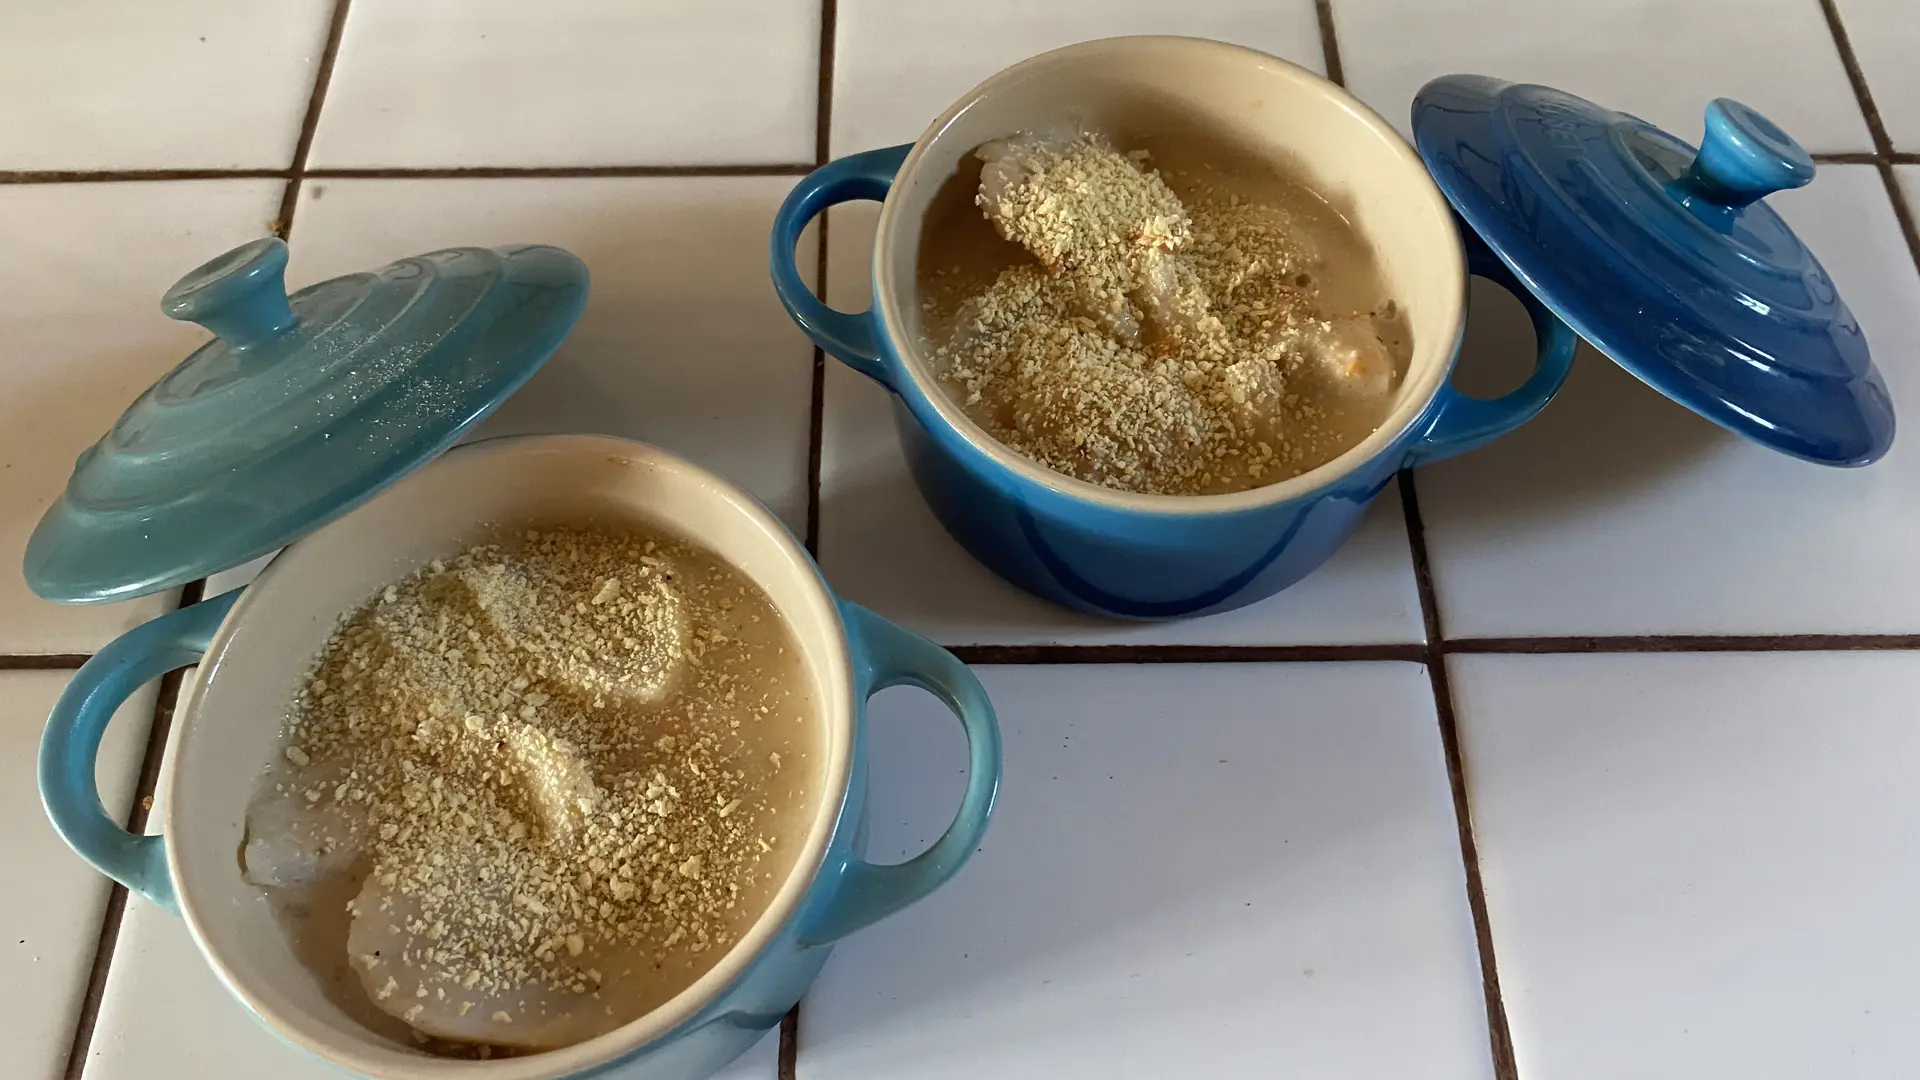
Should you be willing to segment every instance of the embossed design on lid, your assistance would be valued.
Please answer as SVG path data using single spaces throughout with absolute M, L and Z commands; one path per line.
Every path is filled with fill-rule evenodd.
M 1750 108 L 1724 98 L 1709 104 L 1701 150 L 1645 122 L 1550 88 L 1457 74 L 1432 81 L 1415 97 L 1413 120 L 1418 150 L 1459 214 L 1541 300 L 1614 361 L 1670 398 L 1735 432 L 1790 455 L 1837 467 L 1869 464 L 1887 453 L 1895 430 L 1893 406 L 1860 327 L 1817 258 L 1762 199 L 1812 180 L 1814 161 L 1790 136 Z
M 119 600 L 174 587 L 268 553 L 352 508 L 441 452 L 521 386 L 557 347 L 585 307 L 588 271 L 575 256 L 554 247 L 453 248 L 323 282 L 287 296 L 283 282 L 288 250 L 281 240 L 266 237 L 236 248 L 184 276 L 162 298 L 166 315 L 200 324 L 217 335 L 137 398 L 103 438 L 81 454 L 65 492 L 43 517 L 26 548 L 25 575 L 36 594 L 71 603 Z

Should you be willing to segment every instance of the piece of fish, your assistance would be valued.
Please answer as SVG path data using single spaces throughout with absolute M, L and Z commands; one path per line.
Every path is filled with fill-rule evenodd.
M 1082 132 L 1056 130 L 1042 133 L 1023 133 L 983 144 L 974 153 L 983 163 L 976 203 L 1004 237 L 1024 247 L 1050 273 L 1065 276 L 1073 285 L 1077 313 L 1093 321 L 1108 338 L 1133 348 L 1143 343 L 1143 324 L 1165 333 L 1187 328 L 1207 314 L 1205 296 L 1183 279 L 1171 254 L 1187 242 L 1189 225 L 1184 208 L 1160 179 L 1141 168 L 1138 160 L 1113 149 L 1105 138 Z M 1134 208 L 1138 213 L 1117 219 L 1109 212 L 1115 206 Z M 1072 158 L 1083 172 L 1062 167 Z M 1088 173 L 1098 174 L 1098 182 L 1086 181 Z
M 592 997 L 596 982 L 584 994 L 530 982 L 504 991 L 483 986 L 478 960 L 442 955 L 418 901 L 394 891 L 376 871 L 348 907 L 352 917 L 347 944 L 352 965 L 372 1003 L 427 1036 L 460 1042 L 539 1050 L 574 1044 L 615 1026 L 602 1005 Z M 489 922 L 512 916 L 512 899 L 489 889 L 475 864 L 474 886 L 463 900 L 463 909 Z M 440 936 L 475 939 L 470 927 L 443 927 Z M 446 858 L 471 861 L 472 851 L 447 850 Z M 525 947 L 503 942 L 504 948 Z
M 265 785 L 248 809 L 242 859 L 244 879 L 256 885 L 285 888 L 312 886 L 348 871 L 365 855 L 366 809 L 350 797 L 351 785 L 341 768 L 319 766 L 289 774 L 278 783 Z

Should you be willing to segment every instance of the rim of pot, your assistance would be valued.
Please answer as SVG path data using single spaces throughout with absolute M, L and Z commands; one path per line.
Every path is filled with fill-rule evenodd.
M 1425 201 L 1447 240 L 1438 256 L 1451 261 L 1451 276 L 1460 283 L 1445 315 L 1454 332 L 1444 341 L 1414 342 L 1398 399 L 1386 419 L 1364 439 L 1326 463 L 1287 480 L 1226 494 L 1174 495 L 1121 491 L 1075 478 L 1046 467 L 1002 443 L 966 414 L 929 370 L 902 313 L 908 299 L 880 285 L 891 280 L 899 263 L 892 237 L 899 224 L 901 200 L 886 199 L 876 227 L 876 250 L 873 263 L 875 305 L 910 393 L 902 393 L 920 423 L 931 428 L 936 420 L 957 435 L 973 453 L 992 460 L 1020 483 L 1068 499 L 1112 510 L 1169 517 L 1226 514 L 1279 504 L 1307 495 L 1352 473 L 1400 440 L 1436 397 L 1448 379 L 1464 332 L 1468 277 L 1464 253 L 1451 208 L 1415 151 L 1383 117 L 1341 87 L 1305 68 L 1257 50 L 1210 39 L 1172 35 L 1142 35 L 1096 39 L 1041 53 L 989 77 L 950 106 L 921 134 L 895 176 L 910 177 L 952 123 L 982 99 L 1061 61 L 1099 53 L 1161 54 L 1159 60 L 1181 56 L 1258 67 L 1300 89 L 1328 98 L 1349 116 L 1358 131 L 1380 141 L 1407 175 L 1407 197 Z
M 712 968 L 663 1003 L 615 1029 L 579 1043 L 520 1056 L 478 1060 L 437 1057 L 391 1045 L 370 1031 L 364 1041 L 343 1041 L 310 1024 L 292 1023 L 261 999 L 210 944 L 204 922 L 219 916 L 218 910 L 203 910 L 190 886 L 178 888 L 179 911 L 203 957 L 223 984 L 276 1036 L 331 1065 L 369 1076 L 407 1078 L 482 1073 L 497 1080 L 541 1080 L 599 1070 L 659 1040 L 715 1002 L 743 977 L 800 912 L 818 879 L 847 798 L 859 709 L 850 646 L 838 602 L 816 564 L 781 521 L 742 488 L 711 471 L 656 446 L 614 436 L 586 434 L 531 434 L 490 438 L 454 448 L 413 475 L 427 478 L 448 458 L 479 468 L 487 456 L 548 452 L 621 455 L 636 464 L 660 467 L 679 473 L 708 496 L 724 500 L 784 554 L 808 606 L 817 605 L 836 633 L 824 643 L 829 684 L 820 686 L 820 723 L 843 725 L 846 735 L 827 746 L 829 759 L 821 777 L 821 794 L 799 858 L 765 911 Z M 308 540 L 302 537 L 269 565 L 224 620 L 194 677 L 187 722 L 176 727 L 176 735 L 187 734 L 201 705 L 200 684 L 220 665 L 249 608 L 272 591 L 257 588 L 276 574 L 299 569 L 283 557 Z M 168 863 L 177 885 L 184 885 L 178 845 L 168 844 Z M 836 698 L 846 706 L 844 719 L 827 713 Z M 171 831 L 177 802 L 169 805 L 165 828 Z M 661 524 L 673 529 L 672 517 L 662 513 Z M 186 758 L 169 752 L 175 763 Z

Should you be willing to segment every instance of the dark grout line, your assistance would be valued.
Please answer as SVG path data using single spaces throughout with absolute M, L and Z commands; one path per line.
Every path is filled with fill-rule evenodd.
M 299 193 L 302 186 L 301 178 L 297 175 L 288 180 L 283 190 L 283 196 L 275 217 L 268 225 L 269 232 L 283 241 L 290 240 L 293 212 L 297 205 Z
M 808 492 L 805 545 L 814 558 L 819 558 L 821 499 L 820 494 L 824 428 L 824 407 L 826 358 L 823 350 L 817 346 L 812 351 L 809 410 L 809 440 L 807 462 Z M 837 22 L 837 0 L 822 0 L 817 90 L 815 162 L 803 171 L 822 165 L 829 161 Z M 822 214 L 816 220 L 816 271 L 814 287 L 823 299 L 827 294 L 829 214 Z
M 1323 62 L 1327 79 L 1338 85 L 1345 86 L 1343 62 L 1341 58 L 1330 0 L 1316 0 L 1316 10 L 1323 51 Z
M 1876 165 L 1882 162 L 1880 154 L 1869 152 L 1859 153 L 1816 153 L 1811 155 L 1816 164 L 1823 165 Z
M 275 178 L 290 178 L 293 171 L 286 169 L 174 169 L 169 170 L 71 171 L 0 171 L 0 184 L 34 185 L 44 184 L 135 182 Z
M 825 164 L 830 158 L 831 150 L 830 137 L 837 42 L 837 0 L 822 0 L 819 60 L 817 64 L 818 79 L 816 119 L 816 144 L 815 165 Z
M 308 103 L 296 141 L 291 167 L 296 173 L 305 168 L 310 152 L 343 37 L 351 0 L 336 0 L 318 65 Z
M 812 171 L 813 163 L 776 163 L 708 165 L 626 165 L 495 167 L 489 166 L 422 168 L 319 168 L 302 170 L 304 179 L 457 179 L 711 177 L 800 176 Z
M 1920 227 L 1916 226 L 1914 210 L 1900 184 L 1892 164 L 1882 161 L 1879 170 L 1899 226 L 1917 271 L 1920 271 Z
M 78 1019 L 62 1075 L 67 1080 L 82 1080 L 110 967 L 129 896 L 127 889 L 115 881 L 111 886 Z
M 1586 654 L 1875 651 L 1920 650 L 1920 635 L 1839 635 L 1803 634 L 1797 635 L 1675 635 L 1603 637 L 1474 638 L 1450 640 L 1443 645 L 1446 654 Z
M 810 400 L 809 441 L 807 458 L 808 488 L 804 545 L 817 561 L 820 556 L 821 485 L 820 481 L 824 436 L 824 406 L 825 354 L 817 345 L 812 352 L 812 367 L 810 385 Z M 826 218 L 824 214 L 819 220 L 821 229 L 820 240 L 824 252 Z
M 1446 640 L 1435 649 L 1418 643 L 1383 643 L 1283 645 L 1123 645 L 967 644 L 945 646 L 956 655 L 971 664 L 1011 666 L 1125 664 L 1342 662 L 1426 662 L 1429 654 L 1462 655 L 1551 655 L 1673 653 L 1879 651 L 1920 651 L 1920 634 L 1789 634 L 1785 635 L 1681 635 L 1466 638 Z M 82 653 L 36 656 L 0 656 L 0 671 L 72 670 L 90 658 Z M 810 507 L 807 546 L 817 553 L 816 508 Z
M 1837 51 L 1867 126 L 1876 154 L 1883 159 L 1891 155 L 1893 150 L 1886 128 L 1875 104 L 1863 70 L 1854 51 L 1838 7 L 1837 0 L 1819 0 Z
M 82 1080 L 107 981 L 130 895 L 125 887 L 114 882 L 111 889 L 64 1074 L 67 1080 Z M 126 826 L 132 833 L 144 832 L 149 813 L 148 804 L 164 747 L 180 682 L 180 672 L 173 672 L 165 676 L 159 692 L 140 778 Z
M 1670 653 L 1882 651 L 1920 651 L 1920 634 L 1788 634 L 1784 635 L 1682 635 L 1465 638 L 1446 640 L 1435 649 L 1418 643 L 1385 643 L 1282 645 L 1123 645 L 966 644 L 945 646 L 967 663 L 1008 666 L 1130 664 L 1335 662 L 1425 662 L 1431 653 L 1450 655 L 1552 655 Z M 89 658 L 85 653 L 52 655 L 0 656 L 0 671 L 67 670 L 77 668 Z M 817 506 L 810 506 L 807 546 L 817 553 Z
M 1836 0 L 1820 0 L 1820 5 L 1875 148 L 1875 153 L 1865 162 L 1877 165 L 1891 201 L 1900 229 L 1916 267 L 1920 270 L 1920 228 L 1916 225 L 1914 209 L 1905 198 L 1893 170 L 1893 165 L 1920 163 L 1920 154 L 1897 152 L 1875 103 L 1863 69 L 1854 50 Z
M 350 0 L 339 0 L 335 8 L 290 167 L 282 169 L 213 169 L 97 171 L 0 171 L 0 184 L 27 184 L 209 179 L 280 178 L 290 181 L 277 220 L 283 234 L 291 218 L 302 182 L 307 179 L 395 179 L 799 176 L 826 162 L 829 153 L 837 14 L 836 0 L 824 0 L 822 9 L 815 161 L 708 165 L 623 165 L 524 167 L 479 167 L 306 168 L 344 31 Z
M 1421 604 L 1426 652 L 1438 652 L 1445 640 L 1441 628 L 1438 606 L 1431 573 L 1431 568 L 1413 473 L 1410 469 L 1404 469 L 1396 476 L 1410 547 L 1410 553 L 1418 597 Z
M 351 0 L 336 0 L 305 114 L 298 134 L 290 167 L 291 175 L 285 188 L 282 201 L 271 231 L 284 240 L 289 236 L 303 181 L 303 177 L 341 43 Z
M 727 177 L 801 176 L 813 170 L 816 164 L 803 162 L 696 165 L 598 165 L 509 167 L 501 166 L 275 169 L 221 169 L 76 172 L 22 171 L 0 172 L 0 184 L 28 185 L 49 184 L 255 179 L 283 179 L 291 181 L 318 179 L 441 179 Z
M 64 1073 L 66 1080 L 82 1080 L 108 977 L 130 896 L 126 888 L 116 883 L 111 887 Z M 125 827 L 132 833 L 144 833 L 149 818 L 150 806 L 179 695 L 182 673 L 176 670 L 163 677 L 157 696 L 141 765 Z M 205 581 L 189 583 L 182 590 L 179 606 L 186 607 L 201 600 Z
M 26 655 L 0 655 L 0 671 L 69 670 L 77 669 L 89 659 L 89 654 L 28 654 Z
M 819 556 L 820 505 L 820 480 L 824 429 L 825 352 L 817 346 L 812 351 L 812 367 L 810 383 L 806 548 L 817 560 Z M 817 92 L 815 162 L 794 171 L 801 175 L 829 161 L 837 13 L 836 0 L 822 0 Z M 796 1002 L 780 1022 L 776 1072 L 777 1080 L 796 1080 L 800 1002 Z M 827 293 L 829 214 L 821 214 L 816 220 L 816 272 L 814 286 L 823 299 Z
M 783 1018 L 779 1027 L 779 1034 L 777 1080 L 797 1080 L 797 1041 L 800 1010 L 801 1006 L 797 1003 Z
M 1008 666 L 1035 665 L 1281 663 L 1379 661 L 1425 662 L 1427 650 L 1418 644 L 1376 644 L 1358 645 L 1236 646 L 1129 645 L 970 645 L 946 646 L 957 657 L 967 664 Z
M 1468 793 L 1466 773 L 1444 656 L 1435 655 L 1428 667 L 1435 702 L 1445 762 L 1456 813 L 1456 827 L 1465 876 L 1465 884 L 1479 955 L 1490 1048 L 1496 1080 L 1519 1080 L 1509 1020 L 1505 1010 Z
M 1506 1013 L 1473 826 L 1464 759 L 1460 744 L 1445 657 L 1446 646 L 1413 472 L 1405 469 L 1397 476 L 1427 643 L 1425 658 L 1454 808 L 1468 902 L 1478 950 L 1490 1052 L 1496 1080 L 1518 1080 L 1509 1021 Z

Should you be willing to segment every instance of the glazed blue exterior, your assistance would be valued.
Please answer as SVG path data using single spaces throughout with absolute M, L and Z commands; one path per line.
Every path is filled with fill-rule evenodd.
M 1834 466 L 1860 466 L 1884 457 L 1894 438 L 1895 410 L 1861 328 L 1816 257 L 1762 198 L 1812 181 L 1813 159 L 1781 129 L 1748 107 L 1723 98 L 1708 105 L 1700 150 L 1649 124 L 1550 88 L 1457 74 L 1432 81 L 1416 96 L 1412 115 L 1417 147 L 1438 185 L 1464 219 L 1547 305 L 1614 361 L 1673 400 L 1736 433 L 1803 460 Z
M 26 547 L 23 575 L 36 594 L 61 602 L 113 602 L 182 585 L 269 553 L 362 503 L 448 448 L 529 379 L 568 334 L 586 304 L 589 272 L 577 257 L 552 246 L 446 249 L 309 286 L 288 297 L 284 287 L 287 245 L 266 237 L 238 247 L 190 272 L 166 293 L 161 307 L 172 318 L 196 322 L 217 335 L 136 399 L 106 435 L 80 455 L 66 489 L 38 524 Z
M 794 263 L 795 244 L 807 223 L 830 205 L 856 199 L 883 200 L 910 147 L 901 146 L 852 156 L 827 164 L 800 182 L 776 216 L 770 247 L 775 288 L 794 320 L 823 348 L 890 391 L 899 436 L 917 486 L 947 531 L 982 563 L 1022 589 L 1060 605 L 1111 617 L 1146 620 L 1203 615 L 1248 605 L 1288 587 L 1324 562 L 1350 534 L 1367 506 L 1401 469 L 1477 448 L 1530 420 L 1557 393 L 1570 368 L 1576 337 L 1480 245 L 1468 240 L 1468 268 L 1511 290 L 1527 309 L 1539 342 L 1538 366 L 1524 385 L 1496 401 L 1470 398 L 1445 385 L 1417 419 L 1383 452 L 1320 488 L 1292 499 L 1229 512 L 1150 512 L 1114 506 L 1062 490 L 1002 464 L 961 436 L 938 412 L 906 369 L 877 309 L 856 315 L 833 311 L 809 292 Z
M 797 911 L 736 982 L 676 1030 L 600 1066 L 570 1075 L 638 1080 L 696 1080 L 720 1069 L 774 1028 L 815 979 L 836 941 L 928 895 L 955 875 L 979 845 L 991 816 L 1001 773 L 1000 737 L 991 703 L 970 670 L 946 650 L 856 605 L 841 602 L 856 700 L 849 783 L 822 863 Z M 105 814 L 93 777 L 101 738 L 116 709 L 147 681 L 200 660 L 242 590 L 236 590 L 145 623 L 108 645 L 78 671 L 48 721 L 39 758 L 39 781 L 44 806 L 58 833 L 87 861 L 130 890 L 173 912 L 179 907 L 162 836 L 129 834 Z M 872 694 L 894 685 L 918 685 L 942 700 L 958 717 L 969 740 L 969 784 L 952 825 L 928 850 L 902 864 L 878 865 L 865 861 L 868 777 L 865 701 Z

